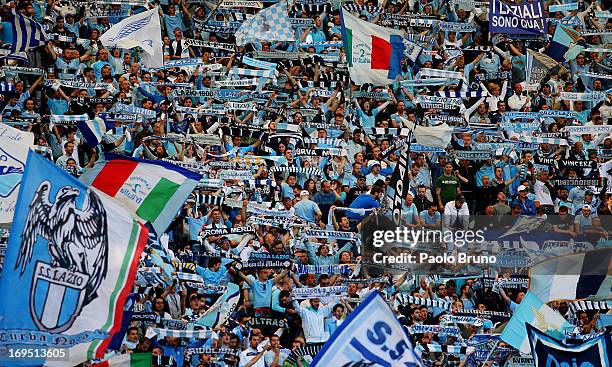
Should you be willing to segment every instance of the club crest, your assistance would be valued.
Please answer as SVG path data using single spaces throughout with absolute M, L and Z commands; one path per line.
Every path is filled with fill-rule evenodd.
M 53 201 L 50 201 L 51 185 L 50 181 L 44 181 L 39 186 L 30 205 L 22 236 L 22 242 L 18 257 L 14 267 L 23 277 L 27 267 L 33 266 L 33 271 L 29 305 L 31 317 L 39 330 L 54 333 L 60 333 L 70 328 L 84 307 L 97 297 L 97 289 L 106 276 L 108 265 L 107 215 L 98 195 L 88 190 L 81 210 L 77 205 L 82 190 L 69 186 L 64 186 L 58 190 Z M 50 263 L 33 258 L 34 246 L 46 246 L 51 259 Z

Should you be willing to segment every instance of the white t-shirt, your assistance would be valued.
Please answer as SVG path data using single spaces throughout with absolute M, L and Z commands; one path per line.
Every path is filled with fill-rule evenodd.
M 254 358 L 260 353 L 256 350 L 249 347 L 242 352 L 239 357 L 239 367 L 243 367 L 245 366 Z M 265 367 L 265 360 L 263 356 L 256 362 L 256 363 L 251 366 L 253 367 Z

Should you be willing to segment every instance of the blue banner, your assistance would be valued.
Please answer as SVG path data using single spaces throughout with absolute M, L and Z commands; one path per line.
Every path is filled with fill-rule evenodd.
M 610 341 L 610 334 L 608 333 L 578 345 L 567 346 L 563 344 L 556 339 L 540 332 L 531 325 L 526 324 L 533 357 L 535 366 L 578 366 L 601 367 L 610 366 L 610 356 L 612 356 L 612 347 Z
M 524 2 L 519 5 L 509 4 L 500 0 L 491 0 L 490 5 L 490 16 L 489 31 L 493 33 L 539 35 L 546 33 L 546 18 L 544 12 L 543 0 L 536 0 L 532 2 Z

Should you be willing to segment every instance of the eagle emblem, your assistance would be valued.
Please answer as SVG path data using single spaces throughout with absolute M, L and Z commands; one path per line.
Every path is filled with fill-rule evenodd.
M 109 39 L 110 42 L 116 42 L 122 39 L 126 38 L 131 35 L 131 34 L 140 30 L 148 24 L 152 16 L 152 14 L 148 16 L 140 19 L 138 19 L 124 25 L 117 33 L 113 38 Z
M 97 290 L 106 276 L 108 268 L 108 247 L 107 214 L 98 195 L 92 191 L 88 190 L 81 209 L 76 205 L 82 191 L 72 186 L 64 186 L 57 191 L 54 201 L 50 202 L 51 182 L 43 181 L 39 186 L 30 205 L 22 234 L 21 246 L 15 266 L 22 277 L 32 259 L 35 246 L 41 239 L 45 241 L 50 257 L 50 264 L 36 259 L 30 295 L 30 311 L 32 318 L 40 330 L 59 333 L 69 328 L 85 306 L 97 297 Z

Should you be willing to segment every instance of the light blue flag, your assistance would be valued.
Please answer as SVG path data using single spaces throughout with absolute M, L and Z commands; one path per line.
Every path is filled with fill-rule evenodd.
M 505 328 L 500 338 L 519 350 L 523 353 L 530 353 L 530 348 L 525 323 L 532 325 L 541 331 L 549 335 L 560 339 L 564 338 L 563 329 L 572 325 L 566 320 L 559 313 L 548 306 L 536 296 L 530 292 L 528 292 L 517 308 L 514 314 Z
M 296 40 L 289 16 L 288 15 L 287 2 L 283 0 L 266 9 L 261 11 L 254 17 L 244 22 L 235 34 L 237 46 L 243 46 L 249 43 L 265 40 L 266 41 L 292 41 Z
M 375 291 L 353 312 L 348 317 L 336 330 L 309 366 L 314 367 L 342 366 L 351 364 L 353 362 L 370 362 L 377 366 L 386 367 L 411 367 L 422 366 L 422 362 L 415 353 L 406 331 L 400 323 L 389 305 L 379 292 Z
M 220 297 L 217 300 L 196 322 L 196 324 L 214 329 L 219 326 L 224 324 L 228 320 L 230 315 L 236 307 L 240 297 L 240 290 L 239 286 L 233 283 L 228 283 L 226 292 Z
M 205 218 L 201 218 L 197 219 L 196 218 L 188 217 L 189 233 L 189 239 L 192 241 L 197 241 L 199 233 L 201 229 L 205 223 Z

